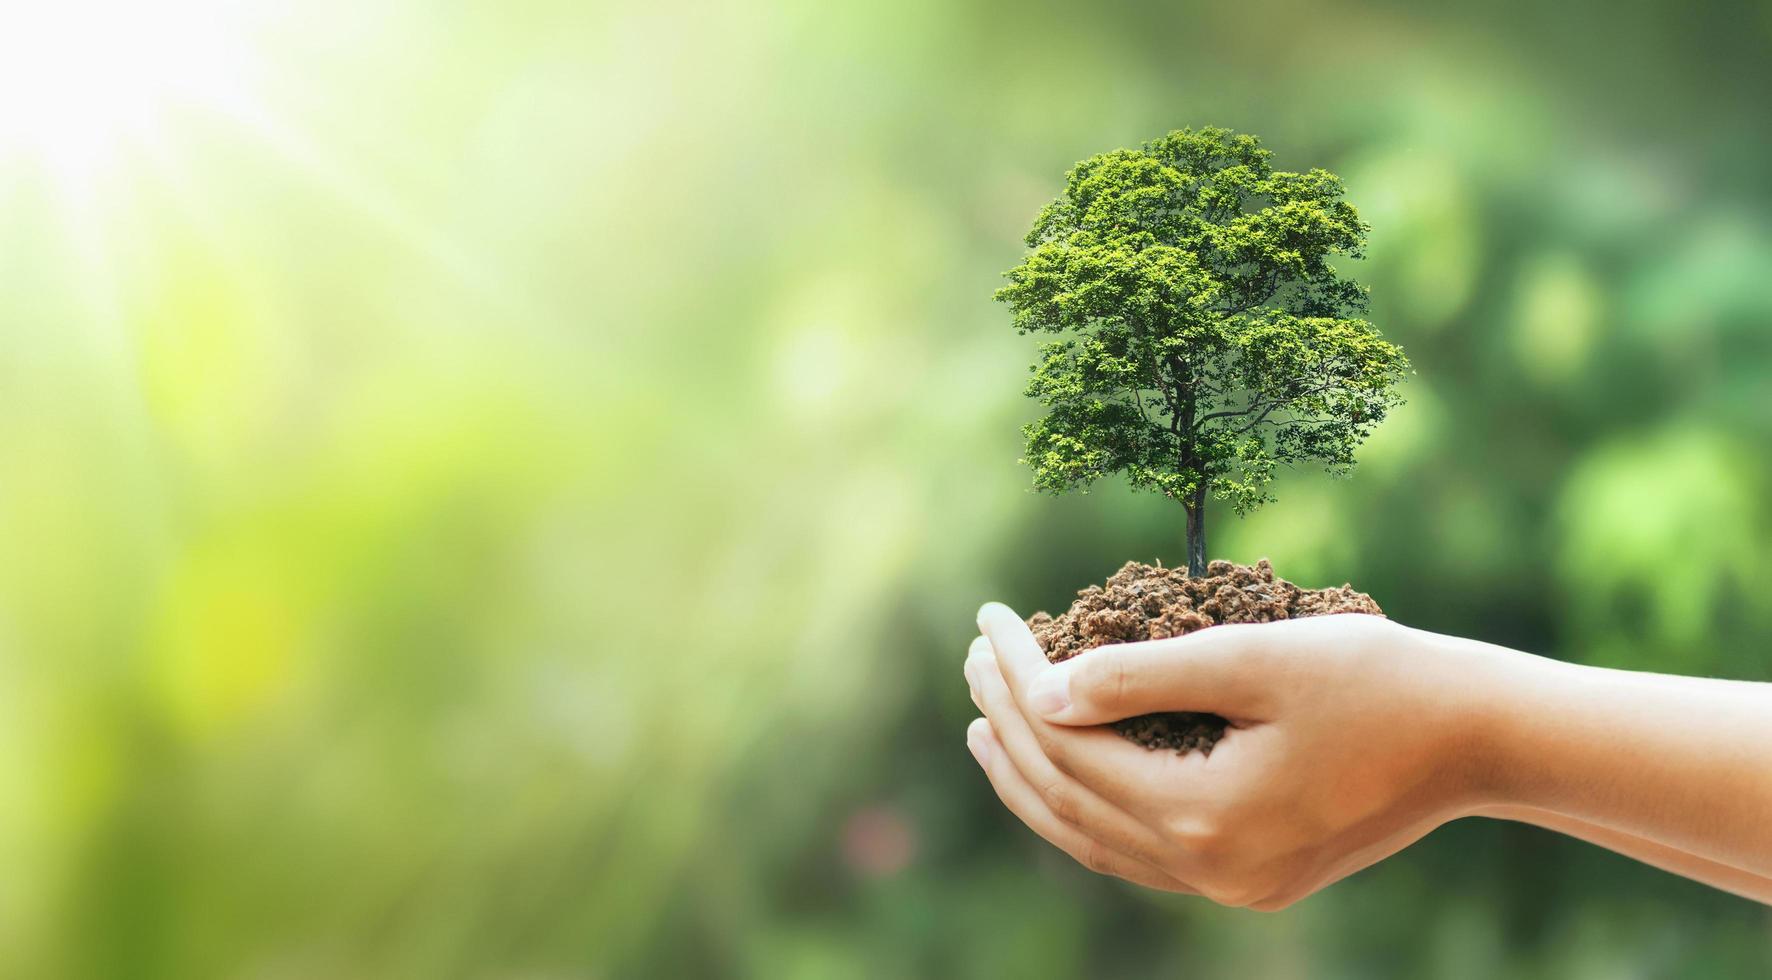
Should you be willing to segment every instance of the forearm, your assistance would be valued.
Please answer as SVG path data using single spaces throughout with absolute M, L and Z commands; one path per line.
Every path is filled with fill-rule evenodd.
M 1767 877 L 1694 855 L 1667 845 L 1555 813 L 1517 806 L 1497 806 L 1481 809 L 1473 815 L 1526 823 L 1564 834 L 1607 849 L 1649 865 L 1772 906 L 1772 877 Z
M 1583 667 L 1488 647 L 1486 675 L 1471 686 L 1477 698 L 1472 786 L 1480 806 L 1521 807 L 1578 821 L 1584 826 L 1665 846 L 1673 851 L 1757 876 L 1772 876 L 1772 685 L 1690 678 Z

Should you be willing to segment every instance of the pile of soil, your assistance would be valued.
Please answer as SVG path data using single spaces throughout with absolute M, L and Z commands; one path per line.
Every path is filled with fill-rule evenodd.
M 1190 578 L 1186 570 L 1128 562 L 1103 585 L 1083 588 L 1069 610 L 1057 618 L 1040 611 L 1026 622 L 1050 661 L 1057 663 L 1106 644 L 1171 638 L 1219 624 L 1255 623 L 1339 613 L 1383 614 L 1371 597 L 1346 586 L 1318 590 L 1304 589 L 1274 575 L 1271 564 L 1265 557 L 1252 567 L 1221 560 L 1209 562 L 1204 577 Z M 1224 734 L 1228 722 L 1218 715 L 1188 712 L 1165 712 L 1121 720 L 1112 726 L 1124 736 L 1151 749 L 1172 748 L 1183 754 L 1196 749 L 1207 755 Z

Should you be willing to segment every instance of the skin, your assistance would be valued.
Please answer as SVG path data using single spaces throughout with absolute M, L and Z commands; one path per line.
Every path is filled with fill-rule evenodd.
M 982 715 L 968 728 L 967 743 L 1005 805 L 1037 833 L 1092 870 L 1154 887 L 1266 912 L 1284 907 L 1401 850 L 1448 821 L 1471 816 L 1515 820 L 1558 831 L 1751 899 L 1772 902 L 1772 685 L 1579 667 L 1475 641 L 1414 630 L 1377 616 L 1337 615 L 1255 625 L 1226 625 L 1169 640 L 1107 646 L 1058 665 L 1049 664 L 1020 617 L 1003 605 L 985 605 L 964 671 Z M 1214 712 L 1232 724 L 1210 755 L 1150 751 L 1099 725 L 1163 709 Z

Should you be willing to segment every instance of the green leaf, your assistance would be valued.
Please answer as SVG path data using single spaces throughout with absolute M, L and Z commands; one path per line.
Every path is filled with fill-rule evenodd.
M 1028 237 L 1029 251 L 995 296 L 1010 307 L 1014 329 L 1062 337 L 1042 345 L 1027 391 L 1047 412 L 1024 429 L 1036 489 L 1056 493 L 1084 489 L 1105 475 L 1123 473 L 1134 487 L 1188 502 L 1202 490 L 1244 514 L 1271 499 L 1266 490 L 1278 466 L 1316 461 L 1335 474 L 1352 468 L 1356 448 L 1399 400 L 1394 388 L 1409 368 L 1404 353 L 1361 317 L 1367 308 L 1366 288 L 1338 274 L 1330 260 L 1360 257 L 1368 228 L 1344 197 L 1341 179 L 1326 170 L 1276 172 L 1258 138 L 1217 128 L 1178 130 L 1141 146 L 1093 156 L 1071 168 L 1063 194 L 1040 212 Z

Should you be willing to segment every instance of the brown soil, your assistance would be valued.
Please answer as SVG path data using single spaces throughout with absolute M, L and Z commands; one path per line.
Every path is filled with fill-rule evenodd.
M 1103 585 L 1082 589 L 1069 610 L 1056 618 L 1039 611 L 1027 623 L 1051 662 L 1060 662 L 1105 644 L 1171 638 L 1218 624 L 1253 623 L 1339 613 L 1383 614 L 1371 597 L 1346 586 L 1317 590 L 1303 589 L 1274 575 L 1270 562 L 1264 557 L 1253 568 L 1220 560 L 1208 563 L 1205 577 L 1191 579 L 1185 570 L 1128 562 Z M 1228 722 L 1217 714 L 1167 712 L 1126 719 L 1112 726 L 1129 739 L 1153 749 L 1174 748 L 1181 754 L 1196 749 L 1207 755 L 1223 736 Z

